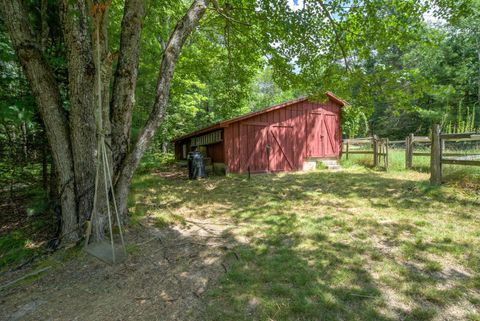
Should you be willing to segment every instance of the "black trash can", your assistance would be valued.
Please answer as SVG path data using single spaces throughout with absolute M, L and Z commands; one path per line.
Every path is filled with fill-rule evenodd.
M 203 155 L 198 151 L 194 151 L 189 153 L 187 158 L 188 162 L 188 167 L 189 179 L 195 179 L 200 177 L 201 178 L 205 177 L 205 167 L 203 159 Z

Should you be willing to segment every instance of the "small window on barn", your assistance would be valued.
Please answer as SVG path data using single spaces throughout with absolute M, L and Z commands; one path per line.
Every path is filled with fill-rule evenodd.
M 187 156 L 187 146 L 188 145 L 184 144 L 182 146 L 182 157 L 184 160 Z

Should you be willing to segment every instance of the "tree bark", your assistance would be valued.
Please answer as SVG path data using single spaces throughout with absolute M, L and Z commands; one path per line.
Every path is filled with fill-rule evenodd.
M 53 75 L 32 32 L 25 10 L 20 0 L 1 0 L 0 11 L 4 20 L 17 55 L 30 85 L 44 123 L 47 136 L 51 149 L 59 182 L 59 194 L 62 211 L 62 232 L 65 241 L 73 241 L 79 238 L 78 228 L 72 152 L 70 146 L 69 131 L 66 112 L 62 107 L 59 88 Z
M 146 123 L 142 129 L 136 142 L 133 148 L 127 155 L 122 164 L 119 174 L 116 189 L 117 202 L 122 216 L 126 217 L 128 211 L 127 206 L 128 193 L 131 180 L 135 171 L 138 166 L 141 159 L 148 147 L 156 131 L 164 118 L 169 95 L 171 82 L 173 75 L 174 69 L 182 48 L 186 40 L 190 34 L 197 25 L 207 9 L 208 0 L 195 0 L 181 20 L 177 24 L 166 45 L 163 55 L 156 87 L 156 97 L 152 111 Z
M 94 111 L 95 111 L 93 91 L 95 68 L 93 61 L 91 38 L 88 32 L 88 21 L 86 4 L 85 0 L 63 0 L 60 6 L 60 14 L 64 36 L 68 66 L 68 86 L 70 106 L 69 122 L 70 126 L 70 136 L 74 165 L 76 195 L 79 223 L 82 224 L 91 211 L 93 206 L 95 171 L 96 131 Z
M 61 0 L 59 14 L 63 31 L 68 69 L 69 115 L 63 107 L 59 87 L 43 54 L 45 35 L 36 38 L 30 26 L 28 16 L 22 4 L 22 0 L 0 0 L 0 11 L 7 27 L 15 49 L 36 99 L 40 114 L 42 118 L 51 149 L 58 181 L 58 190 L 62 211 L 62 232 L 63 240 L 68 242 L 78 240 L 84 218 L 90 215 L 93 205 L 96 168 L 97 134 L 95 123 L 95 66 L 93 56 L 92 38 L 89 32 L 89 22 L 85 0 Z M 164 119 L 174 68 L 186 39 L 198 24 L 206 9 L 209 0 L 195 0 L 184 16 L 177 24 L 164 49 L 156 87 L 156 97 L 151 113 L 140 134 L 133 148 L 129 147 L 132 113 L 139 61 L 140 35 L 144 13 L 144 0 L 126 0 L 121 32 L 120 53 L 113 86 L 113 98 L 109 103 L 109 88 L 113 55 L 108 53 L 106 16 L 101 25 L 102 61 L 100 66 L 102 73 L 102 115 L 108 136 L 111 124 L 115 171 L 117 203 L 122 214 L 126 217 L 128 192 L 133 175 L 155 132 Z M 44 15 L 48 2 L 42 1 Z M 48 26 L 42 26 L 42 32 L 48 32 Z M 102 229 L 104 224 L 100 221 L 97 228 Z
M 48 0 L 41 0 L 40 7 L 40 21 L 41 19 L 40 28 L 41 26 L 40 33 L 40 41 L 42 52 L 44 52 L 44 54 L 48 44 L 49 27 L 48 22 Z
M 107 146 L 111 146 L 111 142 L 110 135 L 111 131 L 110 112 L 109 104 L 110 100 L 110 87 L 112 72 L 113 55 L 109 52 L 108 43 L 108 5 L 104 4 L 92 8 L 91 12 L 94 12 L 93 19 L 92 45 L 93 49 L 95 66 L 96 70 L 95 77 L 94 95 L 97 131 L 102 128 L 98 135 L 103 135 L 103 139 Z M 93 240 L 98 240 L 103 239 L 107 220 L 107 204 L 110 200 L 107 191 L 110 188 L 105 186 L 106 183 L 104 178 L 107 173 L 104 172 L 105 169 L 102 162 L 103 157 L 102 150 L 97 149 L 96 167 L 97 165 L 99 170 L 95 169 L 99 176 L 97 179 L 96 193 L 97 197 L 93 222 Z M 107 160 L 111 169 L 112 167 L 112 154 L 107 147 Z
M 480 108 L 480 41 L 477 35 L 476 40 L 477 48 L 477 65 L 478 63 L 477 75 L 478 79 L 477 80 L 477 103 Z M 474 113 L 475 115 L 475 110 Z
M 112 149 L 114 168 L 114 173 L 118 173 L 118 170 L 126 156 L 129 149 L 132 114 L 134 103 L 134 97 L 137 79 L 142 24 L 145 13 L 143 0 L 127 0 L 125 4 L 124 13 L 121 30 L 119 59 L 115 74 L 111 106 L 112 134 Z

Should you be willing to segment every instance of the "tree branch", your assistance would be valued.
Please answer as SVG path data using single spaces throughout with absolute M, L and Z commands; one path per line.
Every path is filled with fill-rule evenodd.
M 214 6 L 214 10 L 220 15 L 226 19 L 234 23 L 241 24 L 246 26 L 250 26 L 252 25 L 245 22 L 237 20 L 229 16 L 224 13 L 224 9 L 220 7 L 217 0 L 213 0 L 210 2 L 212 2 Z
M 330 22 L 332 24 L 333 30 L 335 36 L 336 42 L 340 49 L 341 50 L 345 65 L 346 71 L 350 70 L 347 53 L 346 54 L 346 50 L 338 33 L 338 25 L 331 15 L 331 14 L 324 2 L 322 0 L 318 0 L 319 3 L 327 18 Z

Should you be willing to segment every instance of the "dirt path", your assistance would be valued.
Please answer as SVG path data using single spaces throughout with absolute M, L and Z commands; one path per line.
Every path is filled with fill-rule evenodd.
M 30 284 L 16 287 L 0 292 L 0 320 L 176 320 L 205 320 L 204 295 L 208 288 L 217 286 L 228 265 L 227 258 L 233 243 L 228 236 L 228 229 L 233 227 L 227 223 L 218 224 L 207 221 L 190 221 L 184 226 L 176 226 L 159 230 L 149 226 L 141 232 L 130 232 L 129 237 L 129 244 L 135 244 L 133 252 L 124 263 L 114 266 L 107 265 L 85 254 L 47 272 L 45 276 Z M 23 271 L 1 277 L 0 285 L 29 271 Z

